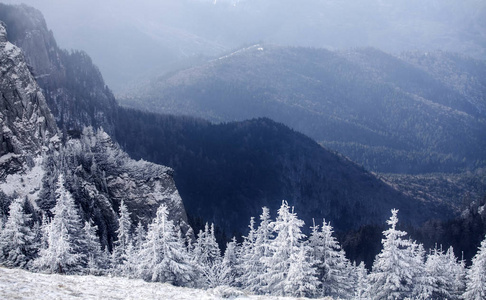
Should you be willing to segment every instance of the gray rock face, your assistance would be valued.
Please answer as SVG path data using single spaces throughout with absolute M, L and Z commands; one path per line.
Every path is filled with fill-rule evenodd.
M 48 30 L 41 12 L 25 5 L 12 6 L 0 3 L 0 18 L 7 26 L 9 41 L 21 48 L 25 55 L 27 62 L 32 68 L 39 86 L 43 89 L 45 97 L 59 127 L 68 131 L 74 129 L 78 130 L 85 126 L 102 127 L 110 134 L 114 131 L 113 119 L 116 112 L 117 103 L 111 92 L 105 85 L 101 74 L 86 53 L 78 51 L 70 52 L 61 50 L 58 46 L 51 31 Z
M 46 146 L 49 140 L 57 131 L 54 120 L 48 109 L 45 99 L 41 91 L 30 72 L 20 49 L 6 40 L 6 30 L 4 24 L 0 24 L 0 128 L 0 180 L 4 180 L 7 175 L 25 170 L 30 157 L 41 152 L 42 146 Z
M 143 161 L 134 161 L 115 144 L 103 129 L 95 130 L 87 126 L 81 131 L 71 131 L 69 136 L 65 135 L 65 141 L 61 142 L 59 131 L 39 86 L 30 71 L 21 49 L 6 40 L 7 34 L 4 24 L 0 23 L 0 207 L 8 207 L 8 203 L 15 197 L 27 197 L 34 208 L 35 217 L 45 214 L 50 215 L 56 201 L 54 192 L 58 174 L 65 174 L 67 189 L 72 193 L 84 220 L 93 219 L 98 226 L 103 245 L 110 245 L 115 237 L 119 207 L 122 199 L 128 206 L 134 226 L 138 222 L 147 225 L 155 215 L 160 204 L 165 203 L 169 209 L 171 219 L 184 231 L 188 229 L 186 213 L 172 176 L 172 170 L 167 167 Z M 7 212 L 0 210 L 0 218 Z

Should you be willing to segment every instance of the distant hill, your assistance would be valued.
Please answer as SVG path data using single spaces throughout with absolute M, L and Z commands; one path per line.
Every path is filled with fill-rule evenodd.
M 328 147 L 342 153 L 370 170 L 382 172 L 411 174 L 437 172 L 458 172 L 484 166 L 486 162 L 486 62 L 441 52 L 425 54 L 409 53 L 399 58 L 371 48 L 334 52 L 322 49 L 283 47 L 271 45 L 256 45 L 235 52 L 201 65 L 157 78 L 120 101 L 124 105 L 156 112 L 198 116 L 217 122 L 240 120 L 256 117 L 268 117 L 306 134 Z
M 216 124 L 188 117 L 166 116 L 120 108 L 116 137 L 126 151 L 134 158 L 142 158 L 170 166 L 175 170 L 174 177 L 189 216 L 193 218 L 214 222 L 229 235 L 245 233 L 251 216 L 259 216 L 262 206 L 268 206 L 274 214 L 284 198 L 288 200 L 309 227 L 313 218 L 330 220 L 337 230 L 344 231 L 357 228 L 365 224 L 382 224 L 392 207 L 399 207 L 404 222 L 416 225 L 428 219 L 445 219 L 452 216 L 447 204 L 418 201 L 402 194 L 351 161 L 322 147 L 309 138 L 267 118 L 254 119 L 247 121 Z
M 151 75 L 176 69 L 207 57 L 215 57 L 226 51 L 261 41 L 289 46 L 315 47 L 333 49 L 345 49 L 355 47 L 374 47 L 389 53 L 398 53 L 411 50 L 429 51 L 440 50 L 457 52 L 480 59 L 486 59 L 486 2 L 482 0 L 395 0 L 391 1 L 377 0 L 212 0 L 112 1 L 18 0 L 4 0 L 3 2 L 28 4 L 42 10 L 60 45 L 68 49 L 83 49 L 89 54 L 100 68 L 108 84 L 117 94 L 126 92 L 131 83 L 149 79 Z

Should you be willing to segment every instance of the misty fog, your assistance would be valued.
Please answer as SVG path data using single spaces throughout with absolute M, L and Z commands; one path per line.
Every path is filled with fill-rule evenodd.
M 247 0 L 154 0 L 139 1 L 117 0 L 96 1 L 91 0 L 4 0 L 5 3 L 14 4 L 25 3 L 39 9 L 43 14 L 61 48 L 85 50 L 100 69 L 108 85 L 117 93 L 121 93 L 133 84 L 167 72 L 221 55 L 243 46 L 258 43 L 273 43 L 283 45 L 320 47 L 335 49 L 371 46 L 392 53 L 413 50 L 427 51 L 438 50 L 458 52 L 482 59 L 486 59 L 486 0 L 434 0 L 430 1 L 406 0 Z

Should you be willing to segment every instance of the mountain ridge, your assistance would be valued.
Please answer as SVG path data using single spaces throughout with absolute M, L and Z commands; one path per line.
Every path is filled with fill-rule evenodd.
M 124 105 L 158 112 L 192 115 L 209 119 L 217 122 L 239 120 L 255 117 L 269 117 L 306 134 L 330 148 L 342 153 L 373 171 L 403 173 L 455 172 L 479 167 L 485 164 L 484 157 L 486 134 L 486 119 L 482 97 L 484 82 L 476 75 L 476 90 L 467 92 L 440 81 L 435 74 L 428 74 L 425 67 L 419 67 L 409 62 L 374 49 L 360 49 L 340 52 L 321 49 L 286 47 L 271 45 L 256 45 L 198 66 L 180 71 L 154 80 L 130 97 L 118 100 Z M 485 62 L 475 61 L 479 73 L 486 70 Z

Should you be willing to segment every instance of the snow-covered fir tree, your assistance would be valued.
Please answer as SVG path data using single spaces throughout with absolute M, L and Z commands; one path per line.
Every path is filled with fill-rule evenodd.
M 133 243 L 136 251 L 140 251 L 143 244 L 145 240 L 146 234 L 147 234 L 146 231 L 141 222 L 138 222 L 137 226 L 135 229 L 135 230 L 133 238 Z
M 398 222 L 397 214 L 399 210 L 393 209 L 391 218 L 386 223 L 390 225 L 389 229 L 383 232 L 385 237 L 382 241 L 383 248 L 376 258 L 373 265 L 372 271 L 368 278 L 369 280 L 369 286 L 368 297 L 375 299 L 403 299 L 411 296 L 413 285 L 413 273 L 410 268 L 410 250 L 411 244 L 409 240 L 403 238 L 407 233 L 404 231 L 397 230 L 396 226 Z
M 411 294 L 411 299 L 422 300 L 430 299 L 433 290 L 432 285 L 433 279 L 427 274 L 425 264 L 425 251 L 422 244 L 419 244 L 414 241 L 410 240 L 409 255 L 408 259 L 410 272 L 412 275 L 412 284 L 413 286 Z
M 39 256 L 34 262 L 35 267 L 40 270 L 55 273 L 64 273 L 68 274 L 81 273 L 87 265 L 87 257 L 83 249 L 85 241 L 83 237 L 84 236 L 82 223 L 77 211 L 72 195 L 64 186 L 64 178 L 62 174 L 58 178 L 56 193 L 56 204 L 53 210 L 54 216 L 49 224 L 46 225 L 45 230 L 47 237 L 47 243 L 46 248 L 40 250 Z
M 323 219 L 323 224 L 320 231 L 319 226 L 314 224 L 311 228 L 311 234 L 308 241 L 309 247 L 312 249 L 310 253 L 313 261 L 317 269 L 317 275 L 320 282 L 319 290 L 319 295 L 346 298 L 350 298 L 354 293 L 354 288 L 350 276 L 352 271 L 350 262 L 346 259 L 345 254 L 333 234 L 333 227 Z
M 179 286 L 188 286 L 193 281 L 195 276 L 193 267 L 188 260 L 189 256 L 186 250 L 183 239 L 176 229 L 172 221 L 168 219 L 168 209 L 163 203 L 158 209 L 155 218 L 149 226 L 147 236 L 138 256 L 139 273 L 142 278 L 149 281 L 167 282 Z
M 98 275 L 103 274 L 104 270 L 108 263 L 108 257 L 105 256 L 105 252 L 102 250 L 99 238 L 96 232 L 98 228 L 95 224 L 94 226 L 91 220 L 85 222 L 85 224 L 83 228 L 85 244 L 85 248 L 84 250 L 86 254 L 88 259 L 86 272 L 92 275 Z
M 477 253 L 472 260 L 472 264 L 467 272 L 466 279 L 466 290 L 463 295 L 463 299 L 473 300 L 486 299 L 486 236 L 485 239 L 482 241 Z
M 425 266 L 426 272 L 431 280 L 432 293 L 431 298 L 436 299 L 459 299 L 463 291 L 463 286 L 465 271 L 462 262 L 458 262 L 451 246 L 445 254 L 440 246 L 440 248 L 436 247 L 429 252 Z
M 263 257 L 262 262 L 264 263 L 265 269 L 262 280 L 264 284 L 263 291 L 268 294 L 277 295 L 286 295 L 289 290 L 285 288 L 287 277 L 289 273 L 291 259 L 292 255 L 297 257 L 298 253 L 301 249 L 302 241 L 305 236 L 300 229 L 304 226 L 304 222 L 298 218 L 295 212 L 289 206 L 286 201 L 283 201 L 281 206 L 278 211 L 276 220 L 269 225 L 276 235 L 274 239 L 270 241 L 269 249 L 270 253 L 268 257 Z
M 21 198 L 17 198 L 9 205 L 9 215 L 3 229 L 0 234 L 0 263 L 5 266 L 10 267 L 16 267 L 25 268 L 34 257 L 37 250 L 34 243 L 35 239 L 35 236 L 31 229 L 32 223 L 31 216 L 25 213 L 23 206 L 25 201 Z
M 449 275 L 452 283 L 450 289 L 450 299 L 460 299 L 466 288 L 466 264 L 463 258 L 460 260 L 455 256 L 453 247 L 452 246 L 447 250 L 446 255 L 447 259 L 446 264 L 448 266 L 446 271 Z
M 131 267 L 128 261 L 133 253 L 128 253 L 128 250 L 133 251 L 131 238 L 131 230 L 132 224 L 129 211 L 123 200 L 122 199 L 119 209 L 118 228 L 116 231 L 116 236 L 117 238 L 113 246 L 112 257 L 111 261 L 114 274 L 122 276 L 129 276 L 131 272 Z
M 285 294 L 294 297 L 312 297 L 316 295 L 319 283 L 318 279 L 316 275 L 316 270 L 310 260 L 308 253 L 309 249 L 305 244 L 301 244 L 300 249 L 297 253 L 291 253 L 289 264 L 289 269 L 284 286 Z
M 256 293 L 258 288 L 253 286 L 250 282 L 253 275 L 253 278 L 259 274 L 252 271 L 258 268 L 253 257 L 254 257 L 255 235 L 255 222 L 254 217 L 250 217 L 249 231 L 247 236 L 243 236 L 243 241 L 240 247 L 238 255 L 238 265 L 237 267 L 239 275 L 237 279 L 237 284 L 243 288 L 251 292 Z
M 216 287 L 224 284 L 225 280 L 222 275 L 222 260 L 221 253 L 214 234 L 214 223 L 210 226 L 206 223 L 204 231 L 202 229 L 199 233 L 193 248 L 192 255 L 192 261 L 197 267 L 204 281 L 197 283 L 203 287 Z
M 222 264 L 222 271 L 221 271 L 224 282 L 222 282 L 222 285 L 232 286 L 236 286 L 236 279 L 238 275 L 238 268 L 237 270 L 238 262 L 237 254 L 238 250 L 238 246 L 235 238 L 233 238 L 232 241 L 227 243 L 226 249 L 223 257 Z
M 242 272 L 241 281 L 244 288 L 249 291 L 255 293 L 262 293 L 262 287 L 264 286 L 265 266 L 263 263 L 264 257 L 269 257 L 271 253 L 269 248 L 271 239 L 273 238 L 273 232 L 270 226 L 271 221 L 269 208 L 263 206 L 260 218 L 260 224 L 256 230 L 253 229 L 254 223 L 253 219 L 251 220 L 250 227 L 250 231 L 248 237 L 244 242 L 242 246 L 241 253 L 242 258 L 240 263 Z M 244 245 L 251 245 L 251 247 L 247 247 Z M 252 243 L 248 242 L 252 240 L 254 241 Z
M 355 286 L 353 299 L 358 300 L 363 300 L 368 299 L 366 295 L 366 293 L 368 286 L 368 273 L 365 266 L 364 262 L 361 262 L 359 265 L 354 268 L 354 272 L 355 276 L 354 284 Z

